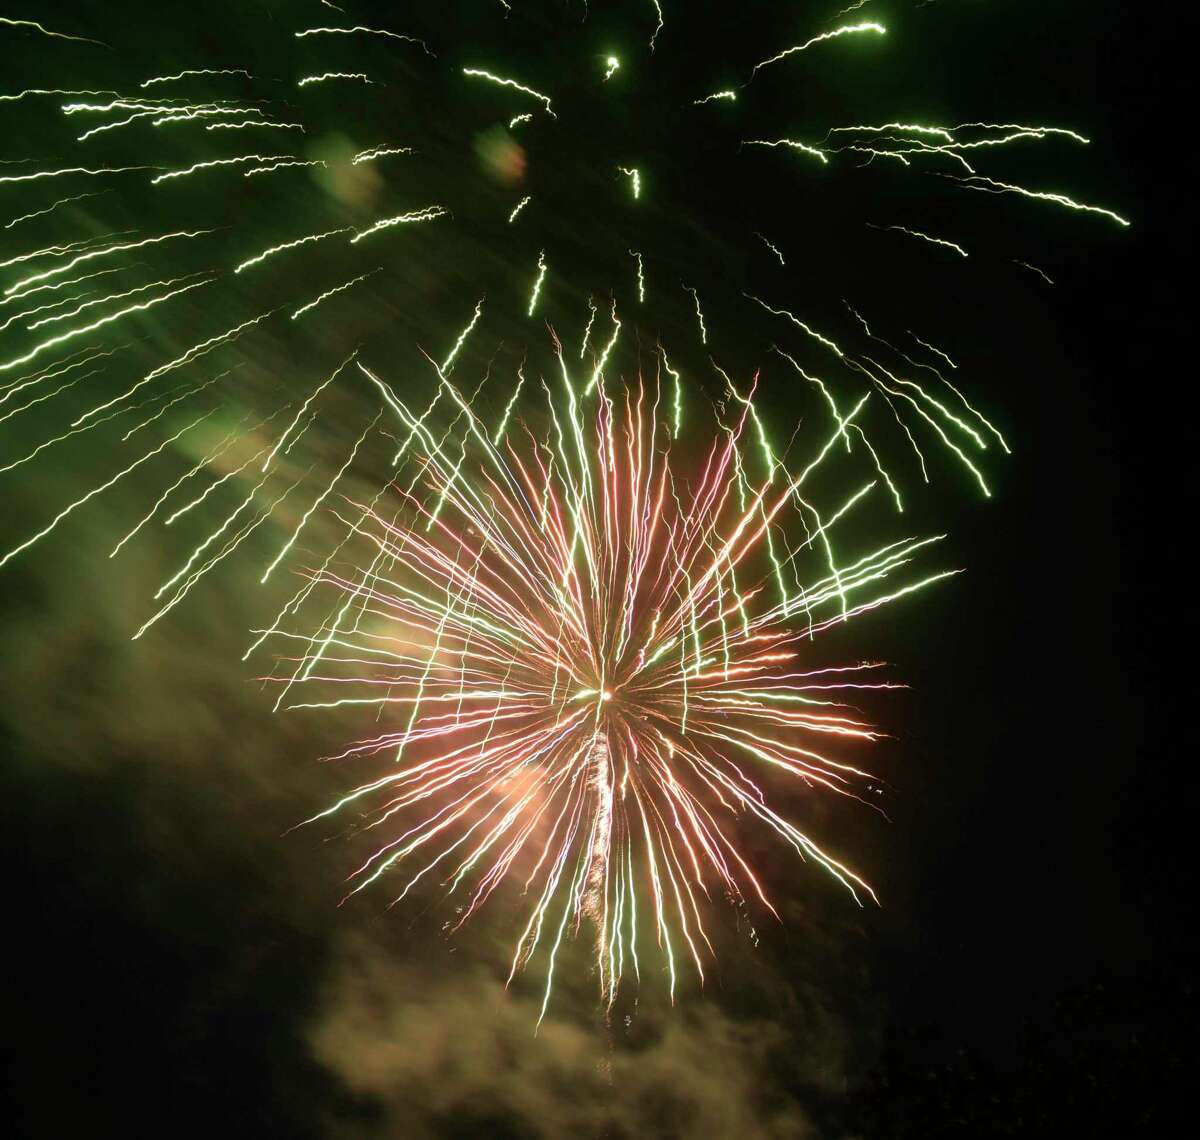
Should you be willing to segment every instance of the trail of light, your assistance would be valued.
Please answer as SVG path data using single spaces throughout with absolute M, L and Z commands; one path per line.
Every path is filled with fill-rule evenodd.
M 527 311 L 527 316 L 532 317 L 536 307 L 547 271 L 547 265 L 545 261 L 545 251 L 543 250 L 539 253 L 538 266 L 538 273 L 533 286 Z
M 47 349 L 91 332 L 135 312 L 142 312 L 182 294 L 211 283 L 214 278 L 207 278 L 206 280 L 195 282 L 171 291 L 161 296 L 130 306 L 98 319 L 90 324 L 69 330 L 42 342 L 22 356 L 14 358 L 0 365 L 1 373 L 33 359 Z
M 641 253 L 630 249 L 630 255 L 636 259 L 637 263 L 638 299 L 640 303 L 644 303 L 645 297 L 645 286 L 643 257 Z
M 192 421 L 173 435 L 164 440 L 156 447 L 118 472 L 108 480 L 74 501 L 66 507 L 44 528 L 0 557 L 0 567 L 4 566 L 12 559 L 51 533 L 66 518 L 78 508 L 106 490 L 156 456 L 190 430 L 206 420 L 215 413 L 216 408 Z
M 768 239 L 763 234 L 756 232 L 756 236 L 764 243 L 777 258 L 781 265 L 786 265 L 782 252 Z
M 293 312 L 290 319 L 294 320 L 317 306 L 327 299 L 350 288 L 354 285 L 382 271 L 384 267 L 380 266 L 323 292 L 311 301 L 305 304 Z
M 313 35 L 326 34 L 342 35 L 359 34 L 366 34 L 377 35 L 419 45 L 426 54 L 434 58 L 434 54 L 422 39 L 397 33 L 388 30 L 361 26 L 352 27 L 319 27 L 307 29 L 294 33 L 296 38 L 305 38 Z
M 100 195 L 104 191 L 98 191 L 62 198 L 56 201 L 49 206 L 39 210 L 19 216 L 6 223 L 3 228 L 9 229 L 22 222 L 51 213 L 60 206 L 65 204 Z
M 188 176 L 203 170 L 232 165 L 243 164 L 249 162 L 266 163 L 278 160 L 284 161 L 295 159 L 290 155 L 269 155 L 250 154 L 233 157 L 199 161 L 186 168 L 168 171 L 151 179 L 152 185 L 168 180 Z
M 351 165 L 357 165 L 364 162 L 373 161 L 384 156 L 401 155 L 414 153 L 413 148 L 384 144 L 379 146 L 360 151 L 352 160 Z
M 736 92 L 732 90 L 727 89 L 718 91 L 699 99 L 693 101 L 691 105 L 703 105 L 715 101 L 727 100 L 728 101 L 736 101 Z
M 863 22 L 858 24 L 846 25 L 818 35 L 801 44 L 794 46 L 756 64 L 751 70 L 751 79 L 761 69 L 780 61 L 820 43 L 846 35 L 869 33 L 884 35 L 887 29 L 882 25 L 875 22 Z
M 171 75 L 153 77 L 142 82 L 138 85 L 143 89 L 154 85 L 171 82 L 186 78 L 195 77 L 239 75 L 249 79 L 255 78 L 248 71 L 239 68 L 227 69 L 186 69 Z
M 155 167 L 144 165 L 105 167 L 98 168 L 72 167 L 46 171 L 41 171 L 29 174 L 9 175 L 0 175 L 0 183 L 10 183 L 30 181 L 75 174 L 82 174 L 90 176 L 99 176 L 103 175 L 155 169 Z
M 299 88 L 336 79 L 360 81 L 369 85 L 374 84 L 366 73 L 324 72 L 324 73 L 303 77 L 296 83 Z
M 448 214 L 448 210 L 440 206 L 430 206 L 404 213 L 388 218 L 379 220 L 366 229 L 358 232 L 350 240 L 350 244 L 355 244 L 364 239 L 384 230 L 397 226 L 429 221 Z
M 512 224 L 523 209 L 531 200 L 531 196 L 526 196 L 517 204 L 511 212 L 508 218 L 509 224 Z
M 1070 210 L 1097 214 L 1108 217 L 1124 227 L 1130 226 L 1130 222 L 1114 212 L 1105 208 L 1081 203 L 1063 194 L 1051 192 L 1030 190 L 1016 185 L 1002 182 L 978 175 L 962 178 L 944 175 L 969 189 L 998 194 L 1009 193 L 1034 200 L 1053 202 Z
M 700 304 L 698 293 L 696 289 L 685 285 L 682 287 L 688 292 L 692 294 L 699 326 L 702 344 L 707 344 L 707 330 Z
M 514 89 L 539 101 L 544 105 L 547 112 L 552 118 L 556 118 L 551 105 L 551 99 L 545 95 L 512 79 L 495 75 L 485 70 L 472 68 L 463 68 L 462 73 L 469 77 L 481 78 L 498 85 Z
M 16 19 L 0 16 L 0 25 L 8 26 L 16 28 L 30 28 L 48 37 L 62 40 L 95 44 L 101 46 L 110 46 L 101 41 L 86 37 L 57 32 L 49 29 L 37 21 L 22 19 Z
M 1014 263 L 1023 267 L 1033 272 L 1042 278 L 1048 284 L 1053 285 L 1054 281 L 1042 270 L 1036 266 L 1024 261 L 1013 259 Z
M 636 168 L 630 168 L 619 166 L 618 170 L 630 178 L 632 192 L 634 199 L 639 199 L 641 186 L 640 171 Z
M 235 274 L 264 261 L 275 254 L 326 238 L 337 234 L 350 232 L 350 227 L 340 227 L 335 229 L 307 235 L 269 247 L 238 264 L 234 270 Z
M 884 226 L 867 223 L 868 227 L 883 231 L 896 231 L 929 243 L 952 249 L 964 258 L 968 258 L 968 252 L 959 244 L 949 240 L 929 235 L 920 231 L 897 225 L 888 225 Z
M 785 138 L 776 140 L 767 140 L 751 139 L 743 140 L 743 145 L 754 146 L 761 146 L 769 148 L 786 147 L 816 158 L 824 164 L 828 164 L 829 160 L 825 152 L 814 146 L 797 140 Z

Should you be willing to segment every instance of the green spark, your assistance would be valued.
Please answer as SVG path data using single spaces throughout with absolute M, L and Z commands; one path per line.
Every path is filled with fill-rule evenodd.
M 552 118 L 556 118 L 551 106 L 551 101 L 549 97 L 512 79 L 501 77 L 481 69 L 463 68 L 462 73 L 467 76 L 481 78 L 498 85 L 508 87 L 530 96 L 544 104 L 547 112 Z
M 743 140 L 743 145 L 760 146 L 772 148 L 783 146 L 793 149 L 819 159 L 824 164 L 828 164 L 828 158 L 825 152 L 814 146 L 797 140 L 784 138 L 776 140 L 761 140 L 755 139 Z
M 250 154 L 234 157 L 201 161 L 197 162 L 186 168 L 168 171 L 151 179 L 152 185 L 171 179 L 188 176 L 199 171 L 217 167 L 240 164 L 248 162 L 257 162 L 261 163 L 294 158 L 290 155 L 267 155 Z
M 952 178 L 968 188 L 991 193 L 1010 193 L 1036 200 L 1049 201 L 1075 211 L 1094 213 L 1108 217 L 1124 227 L 1132 225 L 1129 221 L 1109 209 L 1078 202 L 1063 194 L 1051 192 L 1030 190 L 1019 186 L 998 181 L 977 175 L 967 178 Z
M 397 226 L 432 220 L 449 213 L 444 207 L 436 206 L 430 206 L 377 221 L 371 226 L 359 232 L 349 241 L 354 244 L 383 230 Z
M 533 286 L 528 309 L 527 316 L 532 317 L 538 301 L 542 286 L 544 282 L 547 270 L 547 265 L 545 261 L 545 251 L 543 250 L 539 253 L 538 266 L 538 274 Z
M 358 152 L 352 160 L 350 165 L 355 165 L 388 156 L 403 155 L 415 153 L 412 147 L 397 146 L 386 144 L 381 145 Z
M 762 234 L 756 231 L 756 235 L 771 251 L 778 259 L 781 265 L 787 265 L 782 253 L 773 243 Z
M 297 83 L 297 87 L 303 87 L 336 79 L 360 81 L 369 85 L 374 85 L 366 73 L 325 72 L 301 78 Z
M 0 25 L 8 26 L 16 28 L 31 28 L 48 37 L 70 41 L 96 44 L 102 46 L 110 46 L 101 41 L 90 38 L 52 31 L 36 21 L 23 19 L 14 19 L 0 16 Z
M 134 166 L 108 167 L 95 168 L 75 167 L 36 172 L 30 174 L 0 175 L 0 183 L 10 183 L 31 181 L 74 174 L 83 174 L 89 176 L 95 176 L 153 169 L 158 169 L 144 164 Z
M 339 35 L 362 34 L 377 35 L 419 45 L 427 55 L 434 56 L 423 40 L 415 37 L 404 35 L 387 30 L 358 25 L 350 27 L 317 27 L 307 29 L 294 33 L 295 38 L 304 38 L 315 35 L 326 34 Z
M 874 22 L 865 22 L 857 24 L 846 25 L 818 35 L 799 45 L 786 49 L 778 54 L 755 65 L 751 71 L 751 77 L 761 69 L 807 49 L 819 43 L 850 34 L 874 33 L 880 35 L 886 34 L 886 27 Z
M 639 303 L 644 303 L 645 297 L 645 289 L 643 257 L 641 253 L 630 249 L 629 254 L 637 260 L 637 270 L 638 292 Z
M 968 258 L 968 253 L 961 245 L 949 240 L 929 235 L 923 232 L 896 225 L 889 225 L 883 226 L 867 223 L 868 227 L 883 231 L 896 231 L 923 240 L 929 243 L 952 249 L 964 258 Z
M 239 274 L 246 269 L 262 262 L 275 254 L 332 236 L 341 233 L 349 232 L 350 227 L 341 227 L 336 229 L 308 235 L 270 247 L 255 255 L 245 260 L 235 267 L 234 273 Z
M 640 171 L 636 168 L 617 167 L 619 171 L 627 176 L 631 179 L 633 196 L 636 200 L 640 195 Z
M 610 56 L 605 60 L 606 70 L 603 79 L 606 83 L 620 67 L 620 62 L 618 58 L 614 56 Z
M 381 271 L 383 267 L 378 267 L 351 279 L 322 293 L 318 297 L 302 306 L 291 314 L 291 319 L 294 320 L 314 308 L 328 298 L 346 290 L 359 282 L 368 278 Z
M 695 288 L 684 285 L 683 288 L 688 292 L 692 294 L 699 325 L 702 346 L 707 344 L 707 331 L 702 310 L 701 309 L 698 292 Z
M 209 278 L 203 281 L 195 282 L 144 302 L 129 306 L 116 312 L 105 316 L 87 325 L 67 331 L 40 343 L 24 355 L 0 365 L 0 373 L 34 359 L 45 350 L 91 332 L 135 312 L 144 311 L 183 293 L 210 283 L 214 278 Z
M 140 83 L 139 86 L 144 89 L 153 85 L 170 82 L 189 77 L 240 75 L 248 79 L 255 78 L 249 72 L 243 69 L 187 69 L 171 75 L 154 77 Z
M 523 209 L 531 200 L 531 196 L 526 196 L 517 204 L 511 212 L 508 218 L 508 223 L 512 224 Z
M 736 101 L 736 92 L 731 89 L 725 89 L 693 101 L 692 105 L 703 105 L 715 101 L 723 100 L 732 101 Z

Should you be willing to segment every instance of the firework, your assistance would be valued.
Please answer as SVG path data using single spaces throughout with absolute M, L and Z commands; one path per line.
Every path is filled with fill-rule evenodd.
M 97 29 L 0 20 L 0 34 L 27 47 L 0 110 L 29 155 L 0 165 L 0 477 L 73 469 L 86 443 L 107 467 L 0 555 L 4 567 L 119 485 L 135 505 L 108 554 L 150 542 L 176 560 L 132 631 L 137 638 L 225 571 L 274 588 L 299 568 L 307 575 L 246 653 L 278 636 L 302 639 L 303 659 L 285 686 L 331 684 L 335 652 L 372 665 L 339 681 L 382 698 L 405 726 L 357 751 L 398 751 L 398 773 L 353 794 L 387 796 L 379 823 L 405 812 L 406 829 L 363 868 L 361 881 L 435 851 L 424 873 L 474 883 L 471 910 L 536 852 L 528 881 L 538 900 L 513 964 L 523 964 L 585 922 L 595 929 L 601 990 L 609 1002 L 635 958 L 641 892 L 672 973 L 681 950 L 700 967 L 707 944 L 698 892 L 767 899 L 729 827 L 727 813 L 753 818 L 860 892 L 863 884 L 766 805 L 761 768 L 850 794 L 861 775 L 807 748 L 816 735 L 869 736 L 871 731 L 815 693 L 869 682 L 807 670 L 798 640 L 877 605 L 922 543 L 913 539 L 844 558 L 839 527 L 868 501 L 902 513 L 905 481 L 931 481 L 930 447 L 944 451 L 968 485 L 990 495 L 986 461 L 1009 446 L 966 393 L 939 335 L 848 296 L 840 266 L 901 250 L 918 273 L 945 274 L 992 263 L 1038 289 L 1053 282 L 1018 238 L 962 229 L 966 209 L 1003 197 L 1024 208 L 1124 227 L 1117 212 L 1006 174 L 1000 163 L 1017 148 L 1082 148 L 1089 140 L 1062 125 L 912 122 L 896 112 L 796 115 L 790 84 L 826 52 L 855 65 L 890 45 L 886 27 L 858 9 L 802 29 L 780 13 L 776 39 L 724 61 L 693 51 L 707 17 L 653 3 L 627 6 L 621 34 L 559 4 L 400 5 L 376 19 L 326 10 L 285 30 L 250 13 L 228 35 L 231 58 L 188 58 L 209 17 L 175 31 L 180 51 L 105 48 Z M 830 435 L 801 465 L 772 443 L 764 408 L 784 406 Z M 699 466 L 680 438 L 712 413 L 717 441 Z M 328 587 L 346 592 L 316 634 L 295 629 Z M 908 185 L 919 177 L 933 210 L 913 213 Z M 367 615 L 394 625 L 366 644 Z M 787 178 L 798 194 L 760 193 Z M 357 571 L 345 561 L 370 540 Z
M 824 868 L 858 898 L 871 887 L 786 818 L 767 793 L 776 780 L 791 778 L 807 789 L 857 797 L 869 775 L 827 755 L 839 739 L 875 736 L 840 700 L 850 690 L 891 687 L 871 679 L 876 665 L 816 668 L 811 643 L 820 632 L 947 576 L 946 570 L 909 581 L 915 557 L 934 540 L 905 539 L 835 564 L 828 534 L 876 488 L 871 479 L 825 513 L 814 502 L 813 487 L 838 460 L 865 402 L 845 413 L 799 471 L 791 472 L 763 440 L 747 451 L 753 419 L 752 394 L 731 393 L 738 409 L 688 480 L 670 445 L 672 409 L 659 384 L 585 402 L 559 347 L 560 381 L 548 396 L 542 432 L 525 425 L 489 430 L 443 374 L 440 388 L 466 429 L 455 444 L 363 368 L 408 432 L 418 476 L 371 505 L 347 502 L 350 524 L 371 552 L 345 574 L 329 564 L 312 574 L 303 592 L 333 590 L 332 617 L 314 633 L 271 631 L 302 644 L 278 701 L 290 708 L 383 708 L 388 730 L 345 751 L 338 760 L 389 756 L 396 765 L 315 818 L 369 807 L 385 837 L 353 876 L 355 893 L 391 872 L 404 872 L 397 901 L 427 878 L 466 894 L 456 929 L 507 881 L 532 900 L 511 961 L 513 973 L 542 953 L 546 976 L 544 1014 L 563 937 L 588 928 L 602 997 L 611 1006 L 624 974 L 640 975 L 648 938 L 662 955 L 673 998 L 679 957 L 687 957 L 701 981 L 712 945 L 705 928 L 705 902 L 716 895 L 776 912 L 738 840 L 741 822 L 749 819 Z

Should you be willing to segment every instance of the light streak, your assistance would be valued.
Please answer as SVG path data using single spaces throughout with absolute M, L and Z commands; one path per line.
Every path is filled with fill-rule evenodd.
M 881 35 L 886 34 L 886 27 L 875 22 L 863 22 L 855 24 L 843 26 L 813 37 L 801 44 L 794 46 L 756 64 L 751 70 L 751 79 L 761 69 L 783 60 L 797 53 L 802 52 L 815 45 L 846 35 L 870 33 Z
M 516 90 L 537 100 L 543 104 L 548 114 L 553 118 L 557 118 L 552 109 L 551 98 L 513 79 L 499 76 L 483 69 L 469 68 L 463 68 L 462 73 L 468 77 L 481 78 L 487 81 L 498 85 Z

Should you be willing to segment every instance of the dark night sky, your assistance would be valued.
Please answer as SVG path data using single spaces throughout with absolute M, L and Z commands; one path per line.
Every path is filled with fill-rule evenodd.
M 1001 5 L 940 0 L 917 8 L 878 5 L 890 24 L 919 28 L 892 45 L 907 61 L 870 77 L 868 94 L 926 83 L 928 114 L 1069 123 L 1094 140 L 1063 181 L 1081 198 L 1110 205 L 1135 223 L 1126 231 L 1047 207 L 1021 236 L 1059 283 L 1051 290 L 981 268 L 963 291 L 934 293 L 944 342 L 978 366 L 971 393 L 1000 415 L 1016 446 L 988 504 L 942 485 L 916 512 L 950 533 L 951 559 L 969 572 L 853 633 L 913 687 L 870 709 L 895 737 L 880 746 L 892 823 L 839 816 L 885 906 L 858 913 L 805 874 L 796 877 L 797 908 L 749 981 L 744 953 L 673 1014 L 649 1007 L 630 1033 L 606 1032 L 581 999 L 533 1043 L 528 994 L 498 998 L 489 956 L 494 928 L 446 947 L 433 922 L 385 911 L 380 897 L 340 910 L 338 837 L 279 836 L 335 784 L 310 763 L 325 747 L 306 726 L 268 718 L 260 691 L 230 666 L 234 636 L 255 621 L 248 598 L 219 597 L 134 648 L 120 615 L 158 567 L 152 550 L 121 572 L 97 567 L 103 509 L 46 549 L 38 563 L 0 572 L 0 854 L 7 869 L 4 1132 L 21 1137 L 211 1132 L 227 1136 L 898 1136 L 1136 1135 L 1162 1133 L 1197 1059 L 1193 772 L 1185 757 L 1197 605 L 1187 552 L 1196 509 L 1197 406 L 1186 283 L 1194 273 L 1194 174 L 1185 122 L 1194 99 L 1181 57 L 1190 32 L 1164 14 L 1073 2 Z M 776 21 L 751 6 L 722 40 L 702 21 L 695 46 L 746 59 Z M 62 6 L 44 19 L 155 56 L 156 38 Z M 848 263 L 831 275 L 880 307 L 910 287 L 897 260 L 863 283 Z M 38 468 L 3 494 L 23 520 L 44 486 L 70 486 L 73 472 Z M 22 34 L 0 28 L 0 58 L 21 50 Z M 766 190 L 762 210 L 784 208 L 787 189 Z M 813 234 L 815 266 L 838 255 Z M 838 90 L 812 99 L 837 109 Z M 753 198 L 729 208 L 754 215 Z

